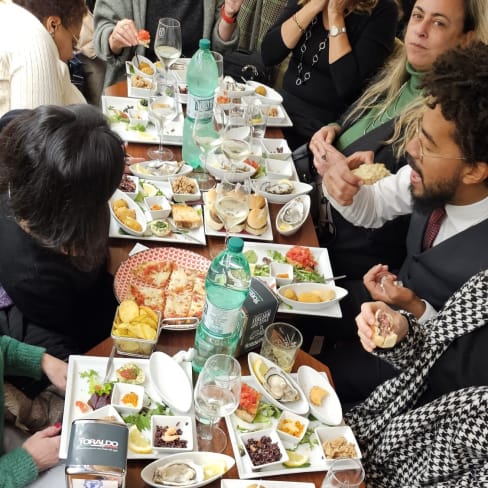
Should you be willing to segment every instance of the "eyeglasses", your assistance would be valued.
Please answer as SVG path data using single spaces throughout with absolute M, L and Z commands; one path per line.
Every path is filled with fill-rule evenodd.
M 71 30 L 71 29 L 63 25 L 63 26 L 70 34 L 72 38 L 72 49 L 75 51 L 77 48 L 79 41 L 79 37 L 74 34 Z
M 463 160 L 467 159 L 464 157 L 457 157 L 453 156 L 441 155 L 429 153 L 425 153 L 421 137 L 420 138 L 421 130 L 421 118 L 417 122 L 415 136 L 418 141 L 419 147 L 419 159 L 422 164 L 425 156 L 429 158 L 446 159 Z

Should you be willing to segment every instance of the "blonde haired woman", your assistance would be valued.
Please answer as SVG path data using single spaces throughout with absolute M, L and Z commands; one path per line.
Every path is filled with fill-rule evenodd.
M 332 122 L 360 95 L 369 79 L 376 73 L 393 50 L 398 16 L 398 7 L 395 0 L 289 0 L 280 18 L 265 36 L 261 48 L 264 63 L 271 66 L 279 63 L 291 53 L 288 69 L 284 75 L 283 88 L 284 105 L 294 124 L 293 128 L 284 132 L 292 149 L 307 141 L 325 123 Z

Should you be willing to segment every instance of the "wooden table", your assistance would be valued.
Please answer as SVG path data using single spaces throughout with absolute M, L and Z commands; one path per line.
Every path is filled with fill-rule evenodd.
M 157 349 L 166 353 L 172 355 L 181 350 L 186 350 L 194 344 L 194 331 L 172 331 L 162 330 Z M 149 463 L 146 461 L 129 461 L 128 465 L 126 485 L 129 488 L 140 488 L 147 487 L 140 476 L 140 471 Z M 311 473 L 305 473 L 267 477 L 264 479 L 288 481 L 312 482 L 316 487 L 320 486 L 325 474 L 324 472 L 315 472 Z M 317 371 L 324 372 L 330 377 L 330 372 L 326 366 L 303 351 L 299 351 L 293 370 L 294 372 L 300 366 L 307 365 L 313 368 Z M 112 340 L 111 341 L 110 337 L 86 353 L 89 355 L 100 356 L 109 356 L 112 346 Z M 250 375 L 247 363 L 247 357 L 246 355 L 239 358 L 243 375 Z M 226 473 L 225 478 L 239 479 L 237 468 L 235 465 L 230 471 Z M 225 454 L 235 457 L 234 455 L 231 444 L 229 439 Z M 220 488 L 220 479 L 208 485 L 211 488 Z M 226 430 L 225 421 L 221 421 L 221 427 Z M 253 481 L 249 480 L 250 485 Z

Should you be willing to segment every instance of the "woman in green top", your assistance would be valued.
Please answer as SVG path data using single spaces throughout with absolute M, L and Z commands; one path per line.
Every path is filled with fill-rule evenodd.
M 60 431 L 61 425 L 57 424 L 46 428 L 29 437 L 22 445 L 8 452 L 4 453 L 4 385 L 2 380 L 0 385 L 0 485 L 4 488 L 22 488 L 33 482 L 38 476 L 40 472 L 47 470 L 57 464 L 59 460 L 58 456 L 60 440 Z M 24 376 L 39 379 L 44 372 L 54 385 L 64 391 L 66 386 L 67 368 L 66 363 L 44 352 L 43 348 L 26 344 L 7 336 L 0 336 L 0 373 L 2 378 L 6 375 L 13 375 Z

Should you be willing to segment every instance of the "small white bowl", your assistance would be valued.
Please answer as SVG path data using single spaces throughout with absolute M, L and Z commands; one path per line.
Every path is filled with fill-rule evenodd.
M 265 162 L 266 175 L 270 178 L 291 178 L 293 174 L 292 169 L 292 160 L 287 160 L 267 158 L 266 157 Z
M 275 278 L 277 286 L 283 286 L 292 283 L 294 274 L 293 273 L 293 267 L 291 264 L 272 261 L 270 265 L 271 276 Z
M 314 311 L 323 309 L 323 308 L 339 301 L 349 293 L 346 289 L 326 283 L 294 283 L 279 288 L 278 293 L 281 300 L 282 300 L 296 310 Z M 285 294 L 290 289 L 294 291 L 297 296 L 302 293 L 309 292 L 329 293 L 332 289 L 334 293 L 334 298 L 318 302 L 305 302 L 292 299 L 287 297 Z
M 280 104 L 283 102 L 283 98 L 277 91 L 270 87 L 261 83 L 254 81 L 248 81 L 246 85 L 251 86 L 254 92 L 253 94 L 259 99 L 263 101 L 263 103 L 272 104 Z M 256 88 L 261 87 L 265 88 L 266 94 L 262 95 L 256 92 Z
M 113 405 L 107 405 L 100 408 L 89 412 L 78 418 L 88 419 L 92 419 L 108 421 L 114 422 L 122 424 L 126 424 L 125 423 L 120 415 Z
M 149 121 L 148 114 L 148 110 L 131 109 L 128 111 L 129 119 L 129 124 L 128 128 L 131 129 L 138 130 L 144 132 L 147 126 Z
M 245 455 L 248 459 L 252 470 L 260 470 L 263 468 L 274 466 L 288 461 L 289 457 L 277 432 L 275 429 L 265 429 L 259 431 L 249 432 L 240 434 L 241 443 L 244 447 Z M 280 451 L 281 455 L 280 459 L 272 462 L 260 464 L 255 464 L 249 454 L 247 446 L 248 442 L 252 440 L 259 441 L 264 437 L 269 437 L 272 443 L 277 445 Z
M 265 178 L 261 178 L 251 181 L 255 192 L 265 196 L 269 203 L 284 204 L 288 202 L 299 195 L 307 194 L 314 188 L 306 183 L 289 180 L 282 180 L 291 182 L 293 188 L 290 193 L 274 193 L 267 191 L 266 186 L 271 182 L 276 183 L 280 181 L 273 178 Z
M 173 196 L 173 199 L 175 202 L 182 203 L 189 201 L 193 201 L 201 199 L 201 192 L 198 183 L 196 179 L 183 176 L 179 176 L 177 177 L 173 177 L 169 179 Z M 192 193 L 185 193 L 175 192 L 174 183 L 178 178 L 187 178 L 191 180 L 195 185 L 196 191 Z
M 171 206 L 166 197 L 162 196 L 154 196 L 150 197 L 146 197 L 145 202 L 148 208 L 153 220 L 160 219 L 164 219 L 168 217 L 171 212 Z M 159 209 L 153 209 L 153 206 L 159 206 Z
M 193 450 L 193 433 L 191 417 L 187 416 L 154 415 L 153 415 L 151 418 L 151 441 L 153 449 L 159 452 L 168 452 L 191 451 Z M 182 433 L 178 435 L 180 439 L 186 441 L 186 447 L 171 446 L 170 444 L 163 446 L 156 445 L 156 433 L 158 427 L 174 429 L 179 429 Z
M 300 442 L 303 438 L 310 422 L 308 418 L 296 414 L 286 410 L 282 412 L 277 424 L 277 432 L 285 444 L 288 445 L 294 446 Z
M 311 201 L 309 195 L 301 195 L 286 203 L 280 210 L 276 218 L 275 226 L 277 230 L 281 235 L 288 236 L 295 234 L 305 222 L 309 214 L 310 210 Z M 298 222 L 292 224 L 284 220 L 283 217 L 290 207 L 290 206 L 295 204 L 296 201 L 300 201 L 303 205 L 303 212 L 301 218 Z
M 126 174 L 125 173 L 122 177 L 121 183 L 119 186 L 119 190 L 120 190 L 126 195 L 133 199 L 135 198 L 139 190 L 139 179 L 137 176 Z M 134 185 L 134 190 L 132 191 L 126 191 L 122 189 L 120 185 L 124 182 L 124 180 L 132 182 Z
M 352 458 L 344 458 L 347 459 L 361 459 L 362 455 L 359 446 L 350 426 L 335 426 L 333 427 L 317 427 L 315 430 L 315 434 L 319 444 L 323 452 L 323 457 L 327 464 L 333 461 L 333 458 L 327 457 L 323 448 L 324 442 L 329 441 L 342 437 L 349 443 L 351 443 L 355 446 L 356 456 Z
M 243 181 L 253 176 L 256 172 L 257 169 L 243 162 L 231 165 L 222 155 L 213 154 L 215 155 L 210 155 L 207 161 L 207 171 L 213 176 L 221 180 L 225 179 L 232 182 Z M 240 171 L 235 171 L 237 167 Z
M 126 232 L 131 235 L 140 236 L 144 235 L 147 228 L 147 223 L 142 210 L 137 203 L 136 203 L 122 191 L 117 189 L 112 196 L 109 201 L 109 205 L 110 211 L 113 217 L 116 221 L 119 226 Z M 130 210 L 134 210 L 137 222 L 141 225 L 141 231 L 135 230 L 129 227 L 123 222 L 117 216 L 113 207 L 115 200 L 124 200 Z
M 141 76 L 148 78 L 153 77 L 156 73 L 156 67 L 154 63 L 146 57 L 141 55 L 137 55 L 132 58 L 131 63 L 135 74 L 139 74 Z M 142 71 L 139 64 L 146 63 L 153 72 L 146 71 Z M 127 68 L 130 72 L 130 64 Z
M 291 151 L 286 140 L 285 139 L 271 138 L 264 138 L 262 141 L 263 149 L 263 153 L 267 158 L 285 160 L 289 159 L 291 156 Z
M 113 385 L 111 404 L 116 408 L 119 413 L 126 415 L 139 412 L 143 406 L 144 392 L 144 386 L 118 382 Z M 137 394 L 137 402 L 135 406 L 132 404 L 124 401 L 124 396 L 132 393 Z

